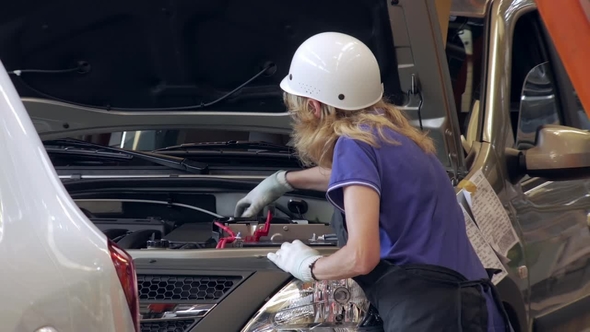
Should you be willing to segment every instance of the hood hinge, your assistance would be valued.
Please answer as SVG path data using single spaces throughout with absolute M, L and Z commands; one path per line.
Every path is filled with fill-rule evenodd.
M 416 74 L 412 74 L 411 79 L 411 84 L 410 88 L 407 93 L 408 102 L 406 104 L 403 109 L 406 110 L 416 111 L 418 118 L 420 130 L 424 130 L 422 121 L 421 110 L 423 103 L 422 91 L 421 91 L 419 82 L 418 78 Z

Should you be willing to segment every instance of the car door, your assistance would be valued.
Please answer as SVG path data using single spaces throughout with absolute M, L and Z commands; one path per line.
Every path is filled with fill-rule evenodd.
M 514 273 L 527 313 L 527 329 L 533 328 L 537 331 L 561 331 L 589 326 L 588 315 L 578 309 L 588 305 L 590 280 L 590 233 L 588 229 L 588 216 L 590 211 L 589 186 L 588 180 L 552 181 L 532 177 L 513 177 L 520 165 L 510 163 L 510 153 L 518 150 L 525 151 L 534 145 L 538 128 L 544 125 L 554 124 L 583 128 L 585 114 L 576 104 L 574 92 L 536 9 L 535 2 L 531 1 L 495 1 L 492 6 L 490 31 L 485 100 L 483 107 L 481 140 L 482 148 L 474 164 L 474 168 L 489 168 L 485 173 L 499 195 L 521 240 L 522 248 L 513 248 L 509 254 L 507 266 Z M 485 148 L 492 149 L 494 153 L 485 153 Z
M 525 177 L 514 186 L 518 193 L 510 201 L 520 228 L 525 249 L 525 258 L 530 286 L 529 310 L 535 331 L 567 331 L 582 329 L 590 324 L 590 315 L 581 308 L 590 306 L 590 235 L 588 224 L 590 209 L 589 180 L 554 181 Z M 538 128 L 547 124 L 555 124 L 584 128 L 588 120 L 580 104 L 576 105 L 576 97 L 572 87 L 537 11 L 528 9 L 515 22 L 512 37 L 510 87 L 510 134 L 515 140 L 510 147 L 511 139 L 507 140 L 506 147 L 526 150 L 534 145 Z

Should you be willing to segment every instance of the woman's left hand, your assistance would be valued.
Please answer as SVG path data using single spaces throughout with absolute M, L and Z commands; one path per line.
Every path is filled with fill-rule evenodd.
M 318 251 L 309 247 L 299 240 L 296 240 L 291 243 L 287 242 L 283 243 L 278 251 L 274 253 L 268 253 L 267 258 L 284 271 L 292 274 L 296 278 L 305 282 L 313 281 L 310 265 L 322 257 Z

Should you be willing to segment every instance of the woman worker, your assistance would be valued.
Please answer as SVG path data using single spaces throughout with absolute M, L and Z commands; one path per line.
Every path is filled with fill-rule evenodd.
M 280 84 L 286 105 L 294 119 L 294 144 L 303 162 L 318 166 L 297 172 L 279 171 L 263 181 L 236 205 L 236 216 L 250 217 L 293 188 L 326 191 L 328 200 L 343 213 L 348 237 L 346 244 L 332 255 L 326 256 L 298 241 L 284 243 L 276 253 L 269 253 L 268 258 L 283 270 L 304 281 L 354 278 L 384 319 L 384 331 L 510 331 L 508 320 L 489 276 L 477 256 L 467 236 L 463 214 L 446 171 L 436 157 L 433 143 L 426 134 L 411 126 L 401 112 L 383 99 L 383 88 L 377 61 L 370 49 L 360 41 L 348 35 L 329 32 L 312 36 L 300 46 L 293 57 L 289 73 Z

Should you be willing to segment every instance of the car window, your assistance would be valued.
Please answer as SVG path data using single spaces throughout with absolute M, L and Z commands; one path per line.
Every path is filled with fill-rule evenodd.
M 513 35 L 511 74 L 510 113 L 510 120 L 514 142 L 513 147 L 521 150 L 525 150 L 533 146 L 537 130 L 541 126 L 549 124 L 563 124 L 563 114 L 554 73 L 544 36 L 543 27 L 537 12 L 532 12 L 522 16 L 516 23 Z

